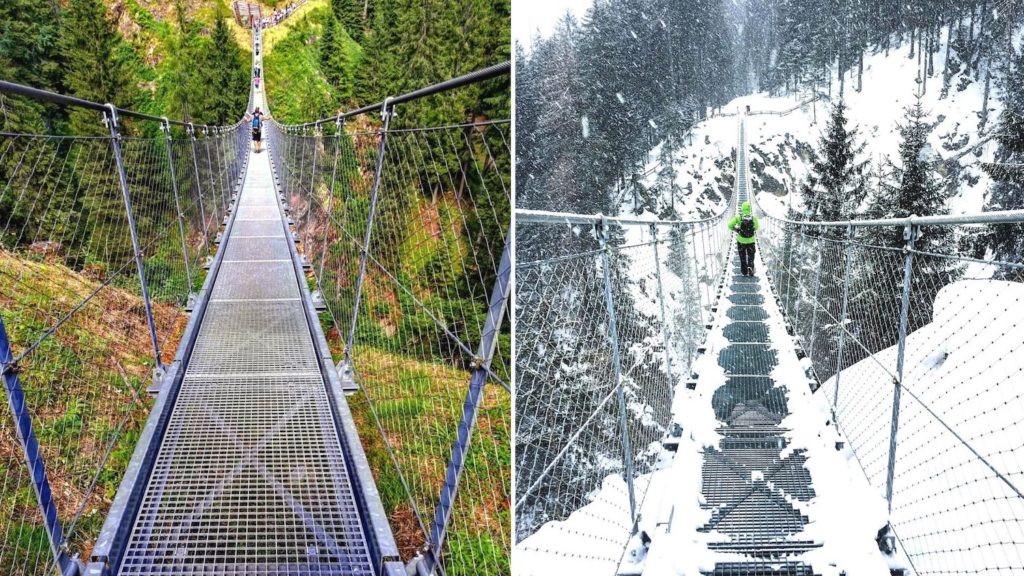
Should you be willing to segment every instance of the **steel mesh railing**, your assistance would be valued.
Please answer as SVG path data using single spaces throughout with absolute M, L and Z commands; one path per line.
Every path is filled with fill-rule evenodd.
M 516 550 L 542 549 L 546 543 L 527 540 L 546 522 L 563 519 L 592 500 L 610 476 L 625 486 L 614 517 L 595 518 L 595 523 L 607 525 L 574 537 L 593 540 L 591 565 L 606 564 L 610 573 L 616 570 L 635 522 L 661 448 L 661 439 L 671 433 L 671 408 L 674 388 L 686 379 L 705 335 L 731 243 L 724 223 L 730 211 L 700 222 L 655 223 L 517 210 L 517 248 L 515 317 L 516 335 Z M 621 536 L 621 541 L 609 542 L 609 532 Z
M 838 428 L 849 442 L 871 486 L 889 499 L 891 527 L 916 574 L 986 573 L 1009 574 L 1024 570 L 1024 493 L 1024 447 L 1020 444 L 1022 399 L 1018 385 L 1024 370 L 1022 358 L 1024 317 L 1018 306 L 1024 297 L 1024 264 L 993 259 L 980 240 L 998 233 L 1019 233 L 1024 213 L 996 215 L 998 224 L 988 215 L 826 225 L 763 217 L 760 245 L 775 294 L 833 409 Z
M 350 403 L 403 559 L 416 559 L 420 573 L 471 574 L 510 574 L 510 518 L 510 323 L 505 319 L 510 271 L 510 121 L 473 115 L 467 122 L 420 124 L 403 116 L 402 97 L 335 118 L 295 127 L 267 121 L 269 148 L 287 211 L 292 220 L 302 256 L 310 268 L 309 280 L 325 308 L 322 320 L 342 373 L 360 387 Z M 445 93 L 460 86 L 508 82 L 489 71 L 424 91 Z
M 189 126 L 102 107 L 53 95 L 24 96 L 22 87 L 3 83 L 5 114 L 0 134 L 0 360 L 6 400 L 0 422 L 0 573 L 32 575 L 65 570 L 77 552 L 87 556 L 99 531 L 151 404 L 145 389 L 171 356 L 186 322 L 185 305 L 202 283 L 202 261 L 210 251 L 225 205 L 244 162 L 245 134 L 240 126 L 208 130 L 193 142 Z M 46 133 L 40 114 L 66 118 L 69 107 L 94 109 L 96 134 L 81 136 Z

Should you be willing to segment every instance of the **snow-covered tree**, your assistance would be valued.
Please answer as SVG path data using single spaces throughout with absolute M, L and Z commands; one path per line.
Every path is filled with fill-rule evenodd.
M 856 127 L 848 128 L 844 103 L 841 99 L 833 107 L 827 126 L 819 141 L 819 149 L 807 181 L 803 187 L 803 196 L 809 220 L 832 221 L 847 219 L 857 211 L 867 192 L 865 174 L 868 161 L 858 159 L 866 144 L 857 141 L 858 131 Z
M 1021 89 L 1024 84 L 1024 51 L 1014 55 L 1009 73 L 1002 82 L 1004 108 L 1000 116 L 1000 127 L 997 139 L 999 146 L 994 163 L 987 168 L 993 182 L 985 207 L 988 211 L 1020 209 L 1024 208 L 1024 93 Z M 992 226 L 984 241 L 992 252 L 993 258 L 1000 261 L 1020 263 L 1024 262 L 1024 224 Z M 1011 267 L 1005 267 L 996 274 L 1001 277 L 1020 277 L 1020 271 Z

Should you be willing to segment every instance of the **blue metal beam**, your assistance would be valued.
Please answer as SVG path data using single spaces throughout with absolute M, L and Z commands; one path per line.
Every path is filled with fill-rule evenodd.
M 41 513 L 52 551 L 62 573 L 66 572 L 71 562 L 63 546 L 63 530 L 47 477 L 43 460 L 31 421 L 31 415 L 28 409 L 18 373 L 18 365 L 14 363 L 14 358 L 2 316 L 0 314 L 0 373 L 2 373 L 6 395 L 20 443 L 24 453 L 32 484 Z
M 488 376 L 510 291 L 512 234 L 510 230 L 507 236 L 490 301 L 488 313 L 464 404 L 455 442 L 431 526 L 428 544 L 423 561 L 427 574 L 432 574 L 438 566 L 460 479 L 464 469 Z

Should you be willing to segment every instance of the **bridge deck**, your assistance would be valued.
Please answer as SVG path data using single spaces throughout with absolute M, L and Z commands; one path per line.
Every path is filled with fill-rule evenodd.
M 789 449 L 789 431 L 781 425 L 788 413 L 786 385 L 805 385 L 801 382 L 779 382 L 773 375 L 782 354 L 795 355 L 795 351 L 773 344 L 769 322 L 782 325 L 781 312 L 775 304 L 758 257 L 754 276 L 742 276 L 738 254 L 734 253 L 726 271 L 725 286 L 719 305 L 719 317 L 708 340 L 723 340 L 728 343 L 717 351 L 717 363 L 725 377 L 725 383 L 714 392 L 712 403 L 716 416 L 721 423 L 719 447 L 705 449 L 702 470 L 703 507 L 712 511 L 711 519 L 699 530 L 722 535 L 709 544 L 710 550 L 741 555 L 749 561 L 717 562 L 713 574 L 809 574 L 812 570 L 796 558 L 821 544 L 800 536 L 809 520 L 800 510 L 800 504 L 815 497 L 804 449 Z M 741 120 L 737 160 L 737 206 L 750 199 L 745 122 Z
M 233 219 L 221 245 L 224 252 L 196 340 L 121 562 L 120 574 L 340 574 L 374 574 L 358 496 L 332 411 L 331 399 L 319 365 L 300 285 L 305 280 L 293 264 L 291 236 L 275 189 L 268 152 L 252 153 Z

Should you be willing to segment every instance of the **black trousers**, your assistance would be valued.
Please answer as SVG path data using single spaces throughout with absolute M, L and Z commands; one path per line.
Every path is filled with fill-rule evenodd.
M 745 275 L 754 273 L 754 264 L 755 244 L 753 243 L 747 244 L 737 243 L 739 256 L 741 265 L 741 273 Z

